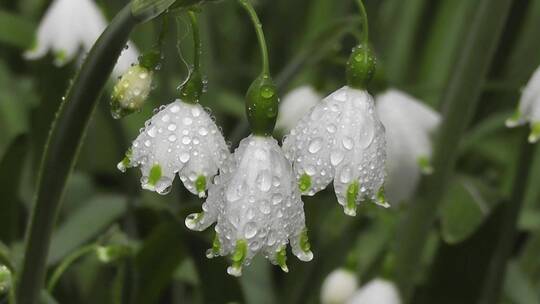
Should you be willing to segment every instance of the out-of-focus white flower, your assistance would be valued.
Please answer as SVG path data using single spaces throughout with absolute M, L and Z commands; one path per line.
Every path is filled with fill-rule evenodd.
M 239 276 L 243 265 L 248 265 L 254 256 L 260 252 L 275 265 L 279 265 L 284 271 L 288 271 L 286 263 L 286 245 L 290 242 L 294 254 L 302 261 L 310 261 L 313 257 L 308 240 L 302 201 L 289 163 L 275 139 L 252 135 L 240 142 L 239 147 L 220 170 L 220 174 L 214 179 L 214 183 L 209 190 L 209 197 L 202 207 L 204 212 L 188 216 L 185 223 L 190 230 L 202 231 L 217 221 L 215 245 L 207 253 L 208 257 L 231 255 L 233 263 L 227 270 L 229 274 Z
M 528 123 L 530 124 L 531 130 L 529 137 L 529 143 L 536 143 L 540 138 L 540 66 L 534 73 L 522 93 L 518 108 L 513 116 L 506 121 L 507 127 L 514 127 Z
M 97 39 L 106 27 L 107 23 L 102 13 L 92 0 L 55 0 L 48 9 L 40 23 L 37 33 L 37 39 L 35 47 L 24 54 L 25 58 L 30 59 L 37 59 L 46 55 L 49 51 L 53 52 L 55 59 L 55 64 L 60 67 L 74 59 L 81 49 L 85 52 L 89 51 Z M 113 74 L 119 76 L 128 69 L 130 65 L 137 61 L 138 53 L 132 43 L 128 43 L 128 48 L 124 50 L 118 61 Z
M 398 203 L 411 197 L 417 186 L 422 171 L 426 173 L 431 173 L 430 161 L 432 153 L 432 142 L 431 137 L 440 124 L 440 115 L 414 98 L 400 91 L 390 90 L 376 97 L 376 106 L 377 112 L 386 130 L 387 148 L 387 166 L 388 176 L 385 187 L 390 201 Z
M 402 304 L 398 290 L 392 282 L 380 279 L 374 279 L 358 290 L 346 303 L 349 304 Z
M 350 271 L 343 269 L 337 269 L 330 273 L 325 279 L 322 285 L 321 292 L 321 304 L 345 304 L 348 299 L 353 295 L 356 290 L 358 286 L 358 282 L 355 274 Z
M 118 119 L 128 114 L 138 111 L 143 105 L 151 90 L 153 74 L 153 71 L 146 68 L 139 64 L 131 67 L 128 70 L 120 79 L 114 87 L 111 99 L 111 112 L 114 118 Z
M 321 96 L 310 86 L 302 86 L 293 90 L 286 95 L 280 103 L 279 114 L 276 124 L 276 128 L 284 131 L 289 132 L 306 113 L 321 100 Z
M 367 91 L 359 90 L 345 86 L 333 93 L 316 106 L 304 117 L 284 140 L 284 148 L 287 158 L 294 164 L 294 171 L 299 182 L 300 190 L 306 195 L 312 195 L 325 188 L 333 179 L 336 194 L 339 202 L 344 208 L 346 215 L 355 216 L 357 204 L 366 199 L 371 200 L 380 205 L 385 207 L 389 206 L 384 197 L 384 191 L 386 148 L 384 127 L 380 121 L 375 110 L 373 99 Z
M 140 166 L 142 173 L 141 183 L 143 188 L 163 194 L 167 194 L 170 190 L 175 174 L 178 173 L 186 188 L 193 193 L 203 197 L 209 183 L 229 154 L 228 148 L 220 131 L 208 113 L 198 104 L 190 104 L 177 100 L 169 105 L 160 107 L 159 111 L 149 120 L 145 123 L 145 127 L 134 142 L 123 161 L 118 164 L 118 169 L 124 171 L 129 167 L 135 167 Z

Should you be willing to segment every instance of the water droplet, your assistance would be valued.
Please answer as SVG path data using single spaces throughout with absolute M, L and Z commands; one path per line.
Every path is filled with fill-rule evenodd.
M 273 89 L 273 88 L 265 86 L 261 90 L 261 96 L 264 98 L 268 99 L 273 97 L 275 93 Z
M 147 135 L 153 138 L 154 137 L 156 136 L 156 127 L 153 126 L 147 130 Z
M 334 98 L 335 100 L 343 102 L 347 100 L 347 93 L 342 91 L 343 92 L 339 92 L 334 95 Z
M 340 164 L 344 158 L 344 155 L 342 151 L 336 150 L 337 151 L 333 151 L 330 156 L 330 161 L 333 166 L 336 166 Z
M 197 117 L 201 114 L 201 110 L 199 108 L 195 107 L 193 108 L 192 108 L 191 112 L 193 116 L 193 117 Z
M 255 223 L 251 222 L 248 222 L 244 228 L 244 235 L 246 239 L 250 239 L 254 237 L 257 233 L 257 227 Z
M 182 163 L 187 163 L 189 161 L 190 157 L 189 153 L 185 153 L 185 152 L 180 154 L 179 159 Z
M 354 144 L 353 140 L 349 137 L 345 137 L 344 139 L 343 137 L 342 143 L 345 149 L 350 150 L 353 148 Z
M 266 215 L 267 215 L 271 213 L 271 209 L 269 201 L 265 200 L 264 200 L 260 202 L 260 204 L 259 208 L 261 212 L 262 213 Z
M 150 147 L 151 145 L 151 141 L 150 140 L 146 140 L 144 144 L 146 147 Z
M 170 135 L 168 138 L 169 141 L 171 142 L 175 142 L 177 138 L 175 135 Z
M 165 115 L 160 119 L 164 122 L 168 122 L 170 119 L 171 118 L 167 115 Z
M 256 183 L 257 183 L 260 190 L 264 192 L 267 192 L 271 187 L 272 179 L 271 174 L 269 170 L 262 170 L 258 175 L 256 179 Z
M 191 138 L 188 136 L 184 136 L 182 139 L 182 143 L 186 145 L 190 144 L 191 142 Z
M 350 182 L 352 177 L 351 170 L 349 167 L 344 167 L 340 175 L 340 181 L 343 183 L 348 183 Z
M 321 149 L 322 145 L 322 140 L 321 138 L 317 138 L 313 140 L 312 140 L 309 145 L 308 150 L 311 153 L 316 153 Z
M 172 124 L 174 123 L 170 124 L 169 125 L 167 129 L 170 131 L 175 131 L 177 127 L 176 124 Z
M 170 110 L 171 113 L 175 113 L 179 112 L 180 108 L 178 105 L 175 105 L 171 107 Z
M 275 205 L 280 204 L 283 200 L 283 196 L 281 194 L 277 193 L 272 196 L 272 201 L 273 205 Z
M 193 121 L 190 117 L 186 117 L 183 119 L 183 123 L 186 125 L 191 125 Z
M 335 133 L 337 130 L 337 126 L 334 124 L 329 124 L 326 129 L 329 133 Z
M 206 129 L 207 128 L 201 127 L 198 132 L 201 136 L 206 136 L 208 134 L 208 130 Z

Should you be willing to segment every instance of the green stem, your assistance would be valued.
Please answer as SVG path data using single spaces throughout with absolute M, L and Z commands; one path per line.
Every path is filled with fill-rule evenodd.
M 127 41 L 130 33 L 139 20 L 132 16 L 130 5 L 126 5 L 118 14 L 100 37 L 88 55 L 59 109 L 48 139 L 41 165 L 34 205 L 31 213 L 30 224 L 27 233 L 25 254 L 16 295 L 18 304 L 36 304 L 40 292 L 46 271 L 45 266 L 53 229 L 60 206 L 60 202 L 66 182 L 75 162 L 77 153 L 92 113 L 99 97 L 119 56 Z
M 200 65 L 201 67 L 200 61 L 202 46 L 200 35 L 199 27 L 196 13 L 190 10 L 188 13 L 190 19 L 193 36 L 194 50 L 193 67 L 195 71 L 200 71 Z
M 47 289 L 50 294 L 52 294 L 57 283 L 63 274 L 76 260 L 85 255 L 94 251 L 98 247 L 94 243 L 83 247 L 77 250 L 71 254 L 66 257 L 53 273 L 47 285 Z
M 523 134 L 520 136 L 521 140 L 521 150 L 518 156 L 518 163 L 514 179 L 512 192 L 510 201 L 506 203 L 505 207 L 504 217 L 499 231 L 501 232 L 494 250 L 494 254 L 488 266 L 488 270 L 486 276 L 486 281 L 483 286 L 479 304 L 483 304 L 498 303 L 499 298 L 503 283 L 507 267 L 507 263 L 516 240 L 517 230 L 517 222 L 524 203 L 529 178 L 531 174 L 532 162 L 536 145 L 527 143 L 528 132 L 528 128 L 525 127 L 520 130 Z
M 237 0 L 247 12 L 251 19 L 255 28 L 260 48 L 261 55 L 262 59 L 262 75 L 270 75 L 269 65 L 269 61 L 268 52 L 263 30 L 262 25 L 257 15 L 255 10 L 249 1 L 250 0 Z
M 362 0 L 356 0 L 359 7 L 362 20 L 363 34 L 363 43 L 366 47 L 367 46 L 369 42 L 369 34 L 368 19 L 365 7 Z
M 423 250 L 429 233 L 435 220 L 445 190 L 452 175 L 458 155 L 459 143 L 477 108 L 484 83 L 513 0 L 482 0 L 470 26 L 469 33 L 458 56 L 459 60 L 450 81 L 448 88 L 444 94 L 443 103 L 446 107 L 435 148 L 433 162 L 434 174 L 422 180 L 419 189 L 420 196 L 418 201 L 411 205 L 402 221 L 398 230 L 397 242 L 395 278 L 405 298 L 409 298 L 416 282 L 414 274 L 418 272 Z

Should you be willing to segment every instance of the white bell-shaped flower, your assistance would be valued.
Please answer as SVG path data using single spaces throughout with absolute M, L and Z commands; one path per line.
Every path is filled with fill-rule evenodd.
M 186 188 L 193 193 L 203 197 L 209 183 L 229 154 L 228 148 L 220 131 L 208 113 L 198 104 L 190 104 L 178 100 L 166 106 L 161 106 L 156 114 L 145 123 L 145 128 L 141 129 L 141 133 L 133 143 L 124 160 L 118 164 L 118 169 L 124 171 L 129 167 L 140 167 L 142 174 L 141 182 L 144 189 L 155 191 L 161 194 L 167 194 L 170 190 L 175 174 L 178 173 Z
M 55 64 L 61 66 L 73 60 L 80 51 L 88 52 L 106 27 L 107 23 L 103 15 L 93 0 L 54 0 L 46 12 L 38 27 L 36 44 L 33 49 L 25 52 L 24 56 L 28 59 L 37 59 L 43 57 L 50 51 L 55 55 Z M 137 61 L 138 53 L 135 47 L 130 43 L 128 43 L 128 48 L 124 50 L 118 61 L 113 74 L 119 76 L 128 69 L 131 64 Z
M 356 292 L 346 303 L 349 304 L 401 304 L 402 302 L 398 291 L 396 287 L 392 282 L 381 279 L 374 279 L 365 285 Z
M 429 174 L 432 170 L 430 166 L 430 161 L 432 153 L 432 136 L 440 124 L 441 119 L 439 114 L 416 99 L 398 90 L 390 90 L 376 97 L 376 106 L 377 112 L 386 130 L 387 148 L 387 169 L 388 175 L 385 187 L 389 200 L 398 203 L 411 197 L 417 186 L 422 172 Z
M 352 216 L 356 214 L 357 204 L 366 199 L 371 200 L 380 205 L 385 207 L 389 206 L 384 197 L 385 164 L 386 154 L 385 131 L 376 113 L 372 96 L 366 91 L 355 89 L 345 86 L 326 98 L 303 117 L 297 125 L 285 139 L 283 145 L 287 158 L 294 164 L 294 171 L 299 182 L 299 186 L 304 195 L 312 195 L 324 189 L 333 179 L 336 194 L 339 202 L 344 208 L 346 214 Z
M 321 304 L 345 304 L 350 297 L 354 294 L 358 287 L 358 281 L 354 273 L 350 271 L 343 269 L 336 269 L 327 276 L 323 282 L 321 290 Z
M 538 67 L 524 89 L 521 96 L 518 109 L 514 115 L 506 121 L 507 127 L 514 127 L 528 123 L 530 124 L 531 130 L 529 137 L 529 143 L 536 143 L 540 138 L 540 67 Z
M 321 96 L 310 86 L 302 86 L 293 90 L 284 96 L 283 100 L 280 102 L 279 113 L 276 124 L 276 128 L 285 132 L 289 132 L 305 114 L 308 110 L 321 101 Z
M 239 147 L 223 166 L 210 189 L 208 200 L 202 205 L 203 213 L 192 214 L 186 218 L 186 225 L 190 230 L 202 231 L 217 221 L 215 245 L 207 253 L 208 257 L 231 255 L 233 263 L 227 270 L 229 274 L 239 276 L 243 265 L 248 265 L 254 256 L 260 252 L 274 264 L 279 265 L 284 271 L 288 271 L 286 263 L 286 245 L 290 242 L 293 254 L 303 261 L 310 261 L 313 257 L 308 240 L 302 201 L 289 161 L 285 157 L 276 140 L 272 138 L 252 135 L 240 142 Z

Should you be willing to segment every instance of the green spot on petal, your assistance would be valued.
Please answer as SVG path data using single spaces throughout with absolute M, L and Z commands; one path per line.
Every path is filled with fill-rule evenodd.
M 219 255 L 221 247 L 221 244 L 219 238 L 219 236 L 216 232 L 216 234 L 213 241 L 212 246 L 212 250 L 213 254 L 218 255 Z
M 276 259 L 278 264 L 284 272 L 288 272 L 289 271 L 287 266 L 286 263 L 287 257 L 286 250 L 286 246 L 282 246 L 276 254 Z
M 540 138 L 540 122 L 536 122 L 531 125 L 531 132 L 529 136 L 528 141 L 531 143 L 537 143 Z
M 240 276 L 243 263 L 247 255 L 247 244 L 246 240 L 238 240 L 236 244 L 235 250 L 231 258 L 232 260 L 232 266 L 227 270 L 229 274 L 233 275 L 234 276 Z
M 377 193 L 376 198 L 376 204 L 386 208 L 390 207 L 390 206 L 386 200 L 384 187 L 381 187 Z
M 430 159 L 426 156 L 420 156 L 417 161 L 420 168 L 422 172 L 423 173 L 427 175 L 434 173 L 433 172 L 433 167 L 431 166 Z
M 311 248 L 309 241 L 308 232 L 307 228 L 304 228 L 301 233 L 300 236 L 299 242 L 300 244 L 300 248 L 305 252 L 309 252 Z
M 160 165 L 157 165 L 157 164 L 153 166 L 150 171 L 148 183 L 152 186 L 155 186 L 157 182 L 158 182 L 162 175 L 162 171 Z
M 195 184 L 196 189 L 199 194 L 204 193 L 206 189 L 206 177 L 203 175 L 201 175 L 196 179 Z
M 54 59 L 57 64 L 64 64 L 66 62 L 67 56 L 67 52 L 64 50 L 60 50 L 54 53 Z
M 347 204 L 345 208 L 345 212 L 347 215 L 354 216 L 356 215 L 356 211 L 357 207 L 356 201 L 358 196 L 359 188 L 359 184 L 356 180 L 348 186 L 347 193 Z
M 522 114 L 519 110 L 520 109 L 517 109 L 512 116 L 507 119 L 505 123 L 508 128 L 509 126 L 509 128 L 518 126 L 523 121 Z
M 302 191 L 300 192 L 305 192 L 310 189 L 312 181 L 310 176 L 306 174 L 304 174 L 300 177 L 299 184 L 299 189 Z

